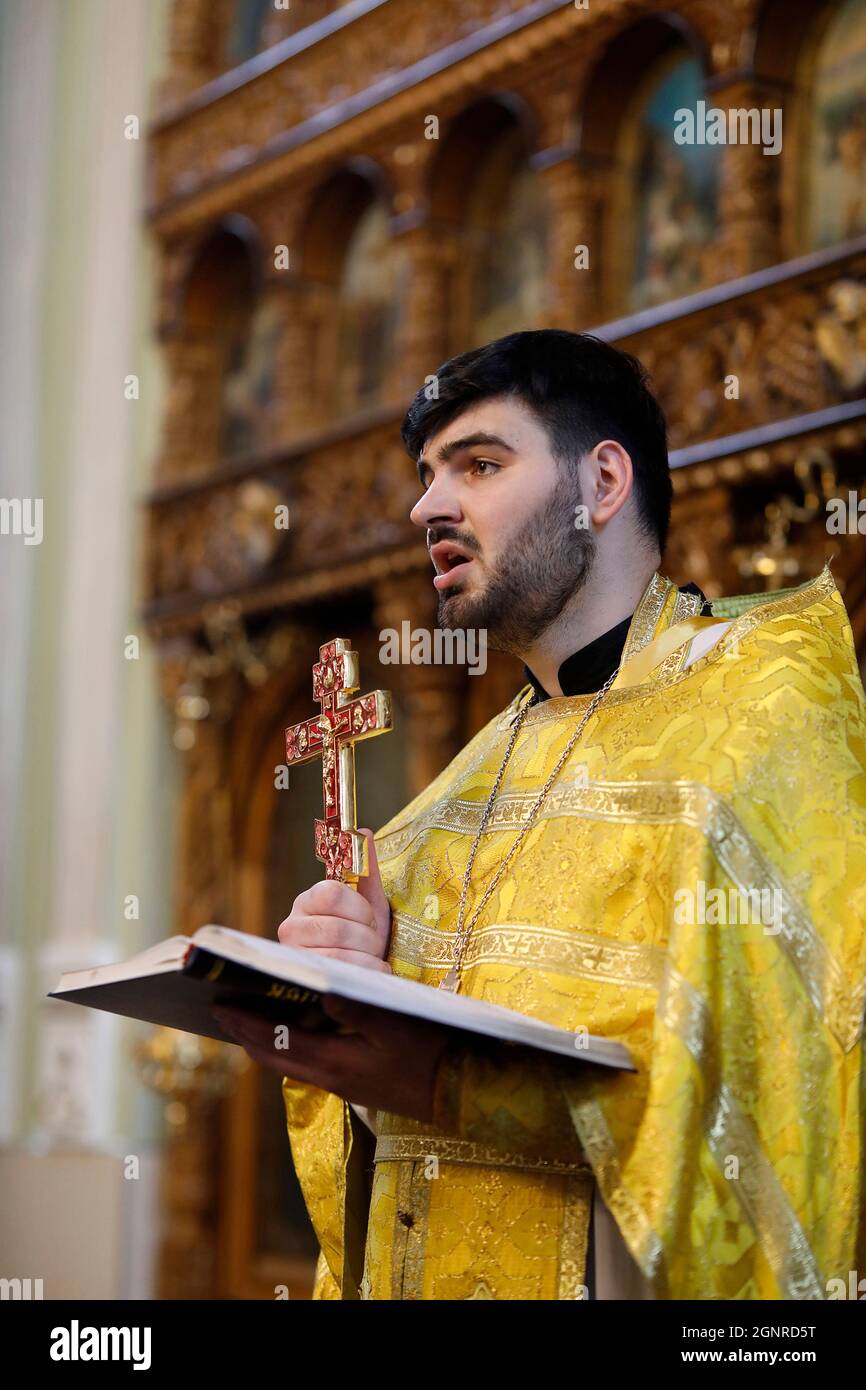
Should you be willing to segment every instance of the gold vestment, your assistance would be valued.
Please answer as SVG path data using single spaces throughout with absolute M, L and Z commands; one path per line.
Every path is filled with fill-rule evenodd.
M 363 1169 L 367 1134 L 348 1103 L 286 1078 L 283 1089 L 294 1161 L 321 1249 L 314 1298 L 554 1299 L 583 1297 L 589 1216 L 595 1183 L 640 1271 L 659 1298 L 822 1299 L 830 1278 L 866 1273 L 863 1022 L 866 993 L 866 705 L 845 608 L 829 570 L 796 590 L 713 601 L 713 621 L 733 619 L 716 646 L 683 669 L 702 601 L 655 574 L 631 622 L 620 673 L 554 784 L 531 831 L 468 938 L 460 990 L 568 1028 L 620 1040 L 631 1050 L 639 1071 L 619 1072 L 493 1044 L 449 1047 L 438 1075 L 434 1124 L 378 1113 L 372 1200 Z M 375 843 L 394 920 L 389 958 L 395 973 L 437 986 L 450 965 L 464 864 L 527 686 L 418 797 L 378 832 Z M 527 712 L 477 853 L 467 904 L 467 921 L 591 697 L 549 698 Z M 752 890 L 773 902 L 773 917 L 728 922 L 724 906 Z M 682 921 L 682 891 L 710 908 L 702 921 Z

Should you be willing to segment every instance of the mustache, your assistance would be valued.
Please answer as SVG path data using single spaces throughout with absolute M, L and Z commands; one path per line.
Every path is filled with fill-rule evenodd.
M 472 536 L 454 527 L 444 525 L 427 528 L 427 546 L 428 552 L 441 541 L 451 540 L 476 554 L 480 554 L 480 548 Z

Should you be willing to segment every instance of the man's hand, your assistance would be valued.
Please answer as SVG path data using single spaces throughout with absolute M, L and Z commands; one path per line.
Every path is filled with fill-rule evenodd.
M 319 954 L 389 973 L 392 969 L 385 959 L 390 939 L 391 910 L 382 885 L 373 835 L 369 829 L 361 829 L 369 844 L 369 875 L 359 880 L 357 891 L 335 880 L 324 880 L 298 895 L 287 918 L 278 927 L 278 938 L 283 945 L 299 948 L 308 948 Z
M 288 1048 L 276 1048 L 275 1039 L 284 1036 L 285 1026 L 232 1007 L 214 1007 L 213 1012 L 221 1027 L 235 1038 L 253 1060 L 270 1069 L 339 1096 L 357 1104 L 427 1122 L 432 1121 L 435 1080 L 438 1064 L 449 1039 L 448 1029 L 421 1020 L 380 1010 L 328 994 L 322 1000 L 324 1010 L 342 1025 L 341 1035 L 318 1034 L 295 1027 L 288 1028 Z
M 426 1121 L 432 1118 L 436 1068 L 448 1040 L 446 1029 L 325 994 L 322 1008 L 342 1025 L 338 1036 L 311 1032 L 293 1026 L 288 1030 L 289 1048 L 278 1048 L 274 1041 L 285 1036 L 286 1027 L 239 1009 L 223 1006 L 212 1010 L 222 1028 L 242 1045 L 253 1060 L 270 1069 L 362 1105 Z M 391 928 L 391 910 L 382 885 L 372 832 L 362 827 L 369 846 L 369 875 L 359 880 L 358 891 L 336 881 L 324 880 L 297 896 L 288 917 L 279 925 L 279 942 L 379 971 L 392 972 L 386 960 Z

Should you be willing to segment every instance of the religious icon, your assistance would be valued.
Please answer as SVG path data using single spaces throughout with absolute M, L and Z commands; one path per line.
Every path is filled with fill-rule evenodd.
M 809 246 L 817 248 L 854 237 L 866 230 L 866 60 L 866 9 L 861 0 L 850 0 L 837 11 L 822 42 L 815 76 L 812 99 L 813 128 L 809 151 Z
M 336 390 L 336 408 L 340 414 L 375 405 L 383 399 L 389 365 L 394 355 L 407 287 L 408 263 L 404 252 L 391 236 L 387 212 L 380 202 L 373 202 L 361 216 L 352 234 L 344 261 L 339 291 Z
M 286 730 L 286 754 L 289 767 L 322 756 L 323 819 L 315 821 L 316 857 L 325 865 L 326 877 L 354 885 L 368 873 L 368 843 L 357 829 L 354 744 L 392 729 L 391 693 L 380 689 L 353 699 L 350 694 L 360 688 L 359 659 L 347 640 L 336 638 L 320 647 L 319 660 L 313 667 L 313 698 L 321 704 L 321 713 Z
M 515 130 L 500 140 L 476 178 L 468 207 L 468 221 L 476 251 L 473 261 L 471 341 L 480 344 L 513 331 L 538 327 L 543 319 L 549 267 L 549 223 L 548 206 L 540 178 L 530 166 L 521 131 Z
M 705 259 L 715 234 L 719 152 L 715 145 L 677 145 L 674 140 L 675 112 L 679 109 L 694 109 L 703 87 L 700 67 L 692 58 L 684 58 L 670 66 L 663 62 L 658 76 L 639 109 L 636 137 L 637 157 L 634 173 L 636 185 L 636 246 L 630 308 L 638 310 L 696 291 L 703 284 Z
M 220 455 L 224 457 L 251 452 L 266 445 L 266 418 L 275 398 L 276 364 L 281 325 L 278 307 L 273 298 L 266 298 L 257 304 L 251 314 L 236 325 L 226 347 L 226 365 L 222 383 L 222 413 L 220 443 Z

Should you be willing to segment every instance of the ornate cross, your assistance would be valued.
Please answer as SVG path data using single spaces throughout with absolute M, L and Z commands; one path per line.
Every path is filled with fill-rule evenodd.
M 347 640 L 336 638 L 319 648 L 319 662 L 313 666 L 313 695 L 322 707 L 319 715 L 286 729 L 286 756 L 290 768 L 322 755 L 324 819 L 315 821 L 315 856 L 325 864 L 326 878 L 357 884 L 358 878 L 368 874 L 368 846 L 365 837 L 357 832 L 354 744 L 392 729 L 391 693 L 381 690 L 352 699 L 349 694 L 360 688 L 359 658 Z

